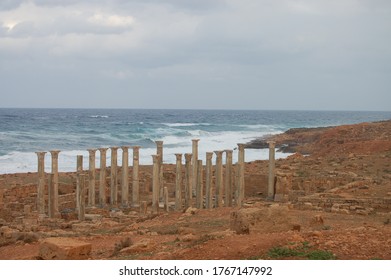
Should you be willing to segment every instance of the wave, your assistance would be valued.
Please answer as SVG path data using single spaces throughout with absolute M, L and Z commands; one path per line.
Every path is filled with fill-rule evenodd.
M 109 116 L 107 115 L 90 115 L 89 118 L 109 118 Z
M 181 127 L 198 126 L 210 126 L 213 124 L 207 123 L 162 123 L 163 125 L 171 127 Z

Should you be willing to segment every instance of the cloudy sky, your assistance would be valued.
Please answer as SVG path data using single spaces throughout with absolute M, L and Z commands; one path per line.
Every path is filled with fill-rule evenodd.
M 0 0 L 0 107 L 153 108 L 252 109 L 391 110 L 391 0 L 147 0 Z

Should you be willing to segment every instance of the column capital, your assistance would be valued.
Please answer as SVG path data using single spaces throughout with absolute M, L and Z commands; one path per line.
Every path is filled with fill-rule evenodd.
M 163 145 L 163 141 L 159 140 L 154 142 L 156 143 L 157 146 L 162 146 Z
M 154 164 L 159 162 L 159 156 L 157 155 L 152 155 L 153 162 Z
M 212 159 L 213 155 L 213 152 L 206 152 L 206 157 L 207 161 L 208 159 Z
M 223 151 L 214 151 L 214 153 L 215 153 L 217 157 L 222 157 L 222 155 Z
M 34 152 L 39 156 L 43 156 L 48 152 L 38 151 L 40 152 Z
M 135 151 L 136 150 L 138 150 L 142 147 L 140 146 L 134 146 L 130 147 Z
M 182 160 L 182 153 L 175 153 L 176 159 L 178 161 Z
M 232 155 L 233 151 L 234 150 L 230 150 L 228 149 L 223 151 L 228 155 Z
M 276 143 L 275 141 L 271 140 L 266 142 L 268 143 L 270 148 L 274 148 Z
M 96 148 L 91 148 L 86 150 L 88 151 L 90 155 L 93 154 L 95 154 L 97 150 Z
M 61 151 L 59 150 L 50 150 L 52 151 L 48 151 L 51 153 L 52 157 L 57 157 L 58 155 Z
M 199 139 L 194 139 L 190 140 L 194 143 L 196 143 L 201 140 Z
M 130 147 L 131 146 L 129 146 L 121 146 L 121 148 L 124 152 L 126 150 L 127 152 Z
M 116 151 L 120 148 L 118 146 L 114 146 L 109 148 L 113 151 Z
M 185 153 L 185 157 L 186 161 L 190 161 L 192 158 L 192 154 L 190 153 Z
M 104 152 L 105 152 L 109 149 L 107 148 L 98 148 L 98 149 L 101 153 Z
M 245 144 L 241 143 L 239 143 L 237 144 L 239 149 L 244 149 L 245 148 Z

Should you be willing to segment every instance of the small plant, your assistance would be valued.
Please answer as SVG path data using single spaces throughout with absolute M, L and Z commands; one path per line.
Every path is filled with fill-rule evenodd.
M 331 230 L 331 226 L 329 225 L 324 225 L 322 228 L 322 230 Z
M 310 260 L 332 260 L 336 259 L 336 258 L 333 253 L 332 253 L 328 251 L 318 250 L 314 250 L 316 251 L 312 251 L 306 254 L 306 257 Z
M 303 241 L 300 247 L 293 249 L 285 247 L 275 247 L 270 249 L 267 254 L 269 257 L 275 259 L 291 257 L 297 257 L 312 260 L 332 260 L 336 259 L 335 255 L 332 253 L 328 251 L 318 250 L 310 250 L 311 246 L 309 242 L 305 241 Z
M 284 247 L 275 247 L 271 249 L 270 249 L 268 253 L 268 256 L 272 258 L 293 257 L 291 256 L 300 256 L 300 252 L 296 250 Z

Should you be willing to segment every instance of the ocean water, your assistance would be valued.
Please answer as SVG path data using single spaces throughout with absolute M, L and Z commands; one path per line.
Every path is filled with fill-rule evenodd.
M 20 109 L 2 108 L 0 112 L 0 174 L 10 173 L 31 172 L 37 172 L 37 160 L 36 151 L 48 151 L 54 149 L 62 150 L 59 156 L 59 171 L 74 171 L 76 167 L 76 155 L 85 155 L 84 168 L 88 169 L 88 153 L 85 149 L 94 148 L 127 145 L 140 145 L 140 164 L 152 164 L 152 159 L 151 155 L 156 153 L 156 146 L 154 141 L 161 139 L 164 143 L 164 163 L 175 163 L 175 153 L 191 153 L 191 139 L 199 138 L 199 158 L 205 160 L 205 152 L 228 149 L 235 149 L 238 143 L 246 143 L 256 138 L 271 134 L 281 133 L 291 128 L 329 126 L 391 119 L 391 112 L 295 111 L 241 111 L 207 110 L 154 110 L 132 109 Z M 246 149 L 245 155 L 246 161 L 268 158 L 268 150 Z M 50 153 L 46 153 L 45 162 L 45 171 L 50 172 Z M 96 155 L 96 166 L 99 167 L 99 151 Z M 118 152 L 118 164 L 121 164 L 121 150 Z M 132 149 L 128 152 L 131 164 Z M 277 158 L 288 155 L 277 153 Z M 237 159 L 237 154 L 234 150 L 234 163 Z M 106 162 L 110 163 L 110 151 Z

